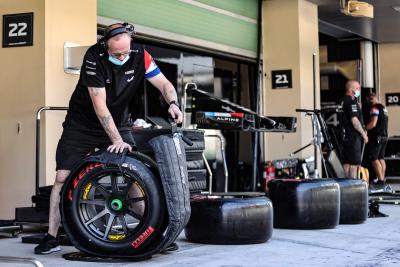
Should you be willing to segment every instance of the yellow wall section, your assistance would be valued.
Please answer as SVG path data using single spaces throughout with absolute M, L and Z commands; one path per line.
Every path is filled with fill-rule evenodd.
M 381 44 L 379 45 L 380 83 L 380 95 L 379 93 L 380 101 L 386 106 L 385 99 L 385 93 L 400 93 L 400 78 L 398 65 L 400 61 L 400 43 L 393 43 L 391 44 Z M 400 113 L 400 106 L 391 106 L 387 107 L 389 114 L 389 136 L 400 135 L 400 125 L 399 121 Z
M 266 134 L 265 151 L 267 160 L 283 158 L 288 158 L 290 152 L 310 142 L 312 136 L 310 119 L 295 112 L 295 108 L 313 108 L 313 88 L 312 57 L 313 53 L 317 53 L 316 66 L 316 73 L 319 73 L 318 38 L 318 23 L 317 6 L 304 0 L 272 0 L 263 2 L 263 30 L 264 72 L 264 110 L 265 115 L 282 116 L 297 116 L 298 122 L 297 132 L 293 134 L 270 133 Z M 272 89 L 271 78 L 271 70 L 292 69 L 292 89 Z M 313 155 L 313 148 L 308 148 L 297 156 L 304 157 Z M 319 78 L 317 74 L 317 91 L 319 91 Z
M 46 11 L 45 36 L 45 60 L 46 64 L 45 73 L 45 102 L 46 106 L 67 106 L 70 98 L 78 80 L 79 75 L 66 74 L 63 70 L 63 46 L 66 41 L 83 45 L 91 45 L 95 43 L 97 39 L 97 0 L 84 0 L 86 1 L 72 0 L 65 1 L 59 0 L 46 0 L 45 11 Z M 45 129 L 46 139 L 46 147 L 42 154 L 46 157 L 45 175 L 40 176 L 46 180 L 42 180 L 42 184 L 52 184 L 55 176 L 55 155 L 56 147 L 62 131 L 62 123 L 65 117 L 66 111 L 51 111 L 46 114 L 46 125 Z
M 56 0 L 1 0 L 0 5 L 0 15 L 30 12 L 34 12 L 34 35 L 33 46 L 9 48 L 0 48 L 0 152 L 0 219 L 13 219 L 15 207 L 30 206 L 35 184 L 35 115 L 38 108 L 45 105 L 60 106 L 66 106 L 77 81 L 77 76 L 63 73 L 63 42 L 74 42 L 84 45 L 93 44 L 96 40 L 96 0 L 87 0 L 83 1 L 73 0 L 66 1 Z M 61 124 L 66 113 L 54 112 L 48 114 L 42 124 L 44 128 L 42 136 L 42 159 L 41 185 L 53 184 L 55 175 L 55 154 L 56 144 L 61 132 Z M 22 132 L 17 134 L 17 122 L 21 122 Z M 2 18 L 0 25 L 2 29 Z
M 1 21 L 4 14 L 10 14 L 30 12 L 34 12 L 33 46 L 6 48 L 0 47 L 0 149 L 0 219 L 14 219 L 14 207 L 30 206 L 30 197 L 34 193 L 35 177 L 35 113 L 38 107 L 44 105 L 44 71 L 45 67 L 44 56 L 44 0 L 31 0 L 9 1 L 1 0 L 0 5 L 0 29 L 4 28 Z M 22 128 L 21 134 L 17 134 L 17 125 L 20 121 Z

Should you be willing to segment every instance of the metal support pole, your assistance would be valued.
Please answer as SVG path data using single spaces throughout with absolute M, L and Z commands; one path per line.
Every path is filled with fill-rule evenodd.
M 313 97 L 314 95 L 313 103 L 313 107 L 314 111 L 316 109 L 317 99 L 316 82 L 316 53 L 313 53 L 312 59 L 313 71 Z M 318 162 L 317 157 L 318 153 L 316 145 L 314 148 L 314 163 L 315 169 L 318 169 Z
M 224 192 L 228 192 L 228 181 L 229 175 L 226 161 L 225 150 L 225 141 L 223 137 L 219 135 L 204 135 L 204 137 L 216 138 L 217 139 L 220 141 L 220 146 L 223 163 L 225 180 L 224 191 Z
M 68 110 L 68 107 L 57 107 L 45 106 L 40 108 L 39 108 L 36 114 L 36 156 L 35 177 L 35 194 L 39 194 L 39 180 L 40 172 L 39 174 L 40 168 L 40 125 L 41 115 L 42 111 L 53 110 L 57 110 L 59 111 L 64 110 Z
M 185 128 L 186 126 L 186 114 L 187 97 L 187 88 L 188 90 L 189 86 L 193 86 L 195 90 L 197 87 L 196 83 L 188 82 L 190 83 L 186 83 L 184 87 L 184 99 L 182 105 L 183 119 L 182 123 L 182 127 Z
M 204 157 L 204 153 L 203 152 L 202 156 L 205 166 L 209 175 L 209 188 L 208 192 L 211 196 L 212 192 L 212 178 L 213 176 L 212 171 L 205 156 Z

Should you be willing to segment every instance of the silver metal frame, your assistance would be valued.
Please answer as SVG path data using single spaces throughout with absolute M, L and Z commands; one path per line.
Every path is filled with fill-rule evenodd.
M 36 117 L 36 155 L 35 162 L 36 160 L 35 175 L 35 194 L 39 194 L 40 166 L 40 133 L 41 113 L 44 111 L 50 111 L 48 110 L 57 111 L 67 111 L 69 107 L 61 107 L 43 106 L 37 110 Z
M 212 179 L 213 175 L 210 167 L 206 158 L 203 152 L 202 156 L 205 166 L 209 175 L 209 187 L 208 192 L 204 192 L 210 194 L 211 196 L 212 192 Z
M 186 111 L 187 99 L 187 91 L 188 87 L 192 85 L 196 90 L 197 88 L 197 87 L 196 83 L 190 82 L 185 84 L 184 89 L 183 95 L 184 99 L 182 105 L 182 111 L 184 115 L 183 114 L 183 119 L 182 124 L 184 129 L 186 126 L 185 124 L 186 120 L 185 115 Z
M 216 135 L 204 135 L 205 138 L 215 138 L 219 140 L 220 141 L 220 145 L 221 153 L 223 161 L 224 173 L 225 179 L 224 192 L 227 192 L 228 190 L 228 177 L 229 175 L 226 161 L 225 148 L 225 141 L 223 137 L 224 136 Z M 210 186 L 209 190 L 211 193 L 211 183 Z M 207 163 L 206 167 L 208 165 Z M 208 167 L 209 169 L 209 166 Z

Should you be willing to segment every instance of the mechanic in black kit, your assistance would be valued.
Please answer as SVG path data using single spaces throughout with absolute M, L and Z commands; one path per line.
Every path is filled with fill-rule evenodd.
M 363 143 L 368 143 L 368 137 L 366 132 L 363 128 L 362 112 L 359 104 L 357 101 L 361 94 L 361 88 L 359 82 L 350 79 L 346 84 L 346 93 L 339 103 L 339 117 L 343 132 L 342 138 L 343 142 L 343 165 L 346 177 L 349 178 L 357 178 L 357 173 L 361 164 L 362 151 Z
M 372 165 L 377 177 L 374 181 L 375 184 L 385 184 L 385 178 L 386 164 L 384 158 L 388 137 L 388 112 L 385 106 L 380 103 L 375 93 L 371 93 L 368 97 L 368 99 L 371 105 L 370 111 L 369 113 L 370 117 L 369 121 L 366 125 L 366 129 L 368 130 L 368 136 L 369 142 L 366 148 L 366 155 L 368 160 L 371 161 Z
M 177 123 L 182 122 L 183 115 L 177 103 L 177 95 L 174 87 L 161 72 L 149 53 L 141 46 L 132 42 L 133 25 L 117 23 L 107 27 L 103 38 L 96 44 L 90 47 L 84 57 L 78 83 L 69 103 L 69 109 L 63 124 L 64 129 L 56 151 L 57 172 L 55 182 L 51 192 L 49 216 L 49 227 L 48 232 L 39 244 L 34 250 L 36 254 L 47 254 L 61 249 L 56 238 L 61 219 L 59 210 L 60 192 L 63 184 L 75 164 L 84 158 L 87 153 L 97 148 L 107 148 L 109 152 L 119 153 L 126 149 L 130 151 L 135 144 L 128 123 L 128 106 L 137 91 L 140 84 L 144 78 L 159 89 L 169 106 L 168 112 Z

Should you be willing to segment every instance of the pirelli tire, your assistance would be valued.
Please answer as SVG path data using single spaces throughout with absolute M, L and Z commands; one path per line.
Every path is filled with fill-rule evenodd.
M 160 242 L 161 237 L 167 225 L 165 197 L 158 180 L 150 169 L 151 165 L 145 166 L 141 161 L 129 157 L 128 163 L 121 166 L 93 162 L 82 165 L 65 184 L 62 192 L 60 205 L 63 225 L 65 230 L 75 247 L 82 251 L 93 255 L 111 257 L 138 257 Z
M 185 229 L 185 235 L 189 242 L 208 244 L 252 244 L 263 243 L 271 238 L 273 229 L 273 210 L 272 203 L 266 196 L 232 195 L 212 195 L 205 197 L 206 196 L 194 197 L 191 201 L 191 217 Z

